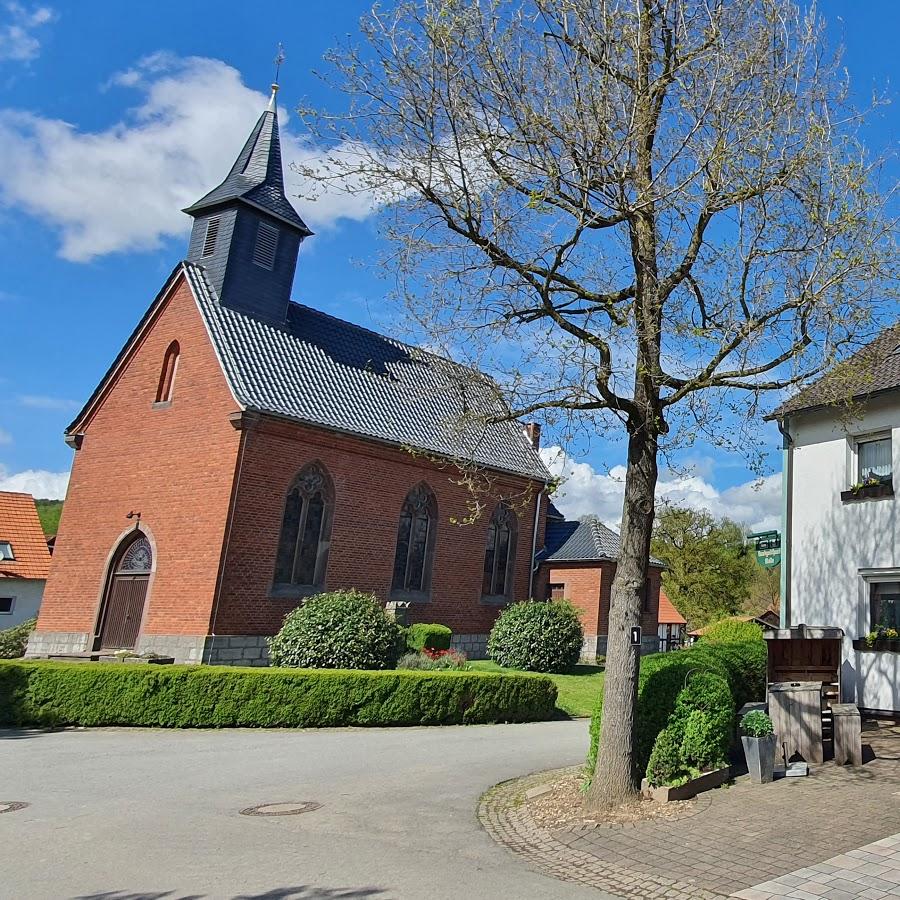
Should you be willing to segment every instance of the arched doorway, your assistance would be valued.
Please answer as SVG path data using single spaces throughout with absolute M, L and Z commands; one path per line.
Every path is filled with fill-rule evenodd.
M 143 532 L 136 532 L 123 541 L 113 561 L 104 599 L 97 639 L 97 649 L 134 649 L 140 628 L 153 561 L 151 544 Z

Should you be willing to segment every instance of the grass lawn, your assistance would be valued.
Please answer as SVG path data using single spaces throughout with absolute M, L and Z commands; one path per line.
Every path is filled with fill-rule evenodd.
M 570 674 L 547 674 L 558 687 L 557 707 L 568 715 L 576 717 L 587 717 L 591 715 L 602 688 L 604 677 L 603 666 L 577 665 Z M 478 660 L 468 662 L 468 668 L 475 671 L 484 671 L 528 674 L 515 669 L 501 667 L 492 661 Z

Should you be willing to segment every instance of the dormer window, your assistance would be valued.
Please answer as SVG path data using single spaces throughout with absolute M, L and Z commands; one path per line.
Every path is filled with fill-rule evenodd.
M 269 270 L 273 269 L 277 250 L 279 234 L 278 229 L 264 222 L 259 222 L 253 257 L 253 262 L 258 265 Z
M 215 217 L 207 220 L 207 227 L 201 255 L 203 258 L 211 256 L 215 251 L 221 221 L 220 217 Z
M 11 543 L 7 541 L 0 541 L 0 561 L 9 560 L 15 560 L 13 549 Z
M 159 405 L 167 406 L 171 404 L 180 350 L 178 341 L 172 341 L 166 351 L 163 362 L 154 406 Z

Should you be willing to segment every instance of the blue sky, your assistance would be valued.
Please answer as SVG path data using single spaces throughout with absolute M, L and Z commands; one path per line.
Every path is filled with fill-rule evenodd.
M 323 4 L 271 0 L 265 5 L 203 0 L 123 4 L 101 0 L 0 2 L 0 316 L 4 338 L 0 377 L 6 401 L 0 409 L 0 486 L 60 496 L 72 458 L 61 432 L 92 389 L 185 249 L 190 219 L 177 210 L 202 195 L 224 175 L 264 103 L 276 45 L 283 40 L 288 58 L 281 77 L 285 154 L 290 159 L 310 159 L 315 153 L 290 111 L 303 99 L 316 104 L 341 102 L 312 74 L 329 48 L 358 32 L 358 20 L 369 4 L 352 0 Z M 316 201 L 294 200 L 301 214 L 316 233 L 303 247 L 294 288 L 295 299 L 384 332 L 398 313 L 382 300 L 387 288 L 370 264 L 380 250 L 377 218 L 365 200 L 325 194 Z M 832 1 L 820 4 L 834 41 L 843 43 L 854 90 L 863 100 L 874 88 L 895 95 L 892 84 L 900 5 L 892 0 L 867 0 L 866 4 Z M 664 475 L 663 493 L 682 501 L 737 515 L 749 524 L 774 524 L 780 490 L 775 476 L 753 491 L 752 477 L 740 461 L 699 445 L 684 456 L 696 468 L 691 476 Z M 571 478 L 560 504 L 568 513 L 597 512 L 609 521 L 617 518 L 622 488 L 616 477 L 622 447 L 596 443 L 566 469 Z M 900 111 L 892 104 L 867 128 L 867 141 L 875 151 L 896 147 Z M 761 427 L 760 439 L 777 449 L 775 430 Z M 778 469 L 779 455 L 772 453 L 770 471 Z

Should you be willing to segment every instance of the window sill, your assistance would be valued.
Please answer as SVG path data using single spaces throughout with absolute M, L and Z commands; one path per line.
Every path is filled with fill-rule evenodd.
M 876 641 L 872 646 L 868 645 L 864 639 L 856 639 L 852 641 L 854 650 L 862 652 L 885 652 L 900 653 L 900 639 L 885 639 Z
M 481 595 L 480 601 L 483 605 L 496 606 L 504 606 L 510 603 L 510 598 L 504 595 Z
M 430 591 L 417 591 L 399 590 L 395 589 L 390 592 L 389 599 L 393 601 L 402 601 L 414 603 L 428 603 L 431 599 Z
M 155 410 L 166 409 L 170 408 L 172 405 L 172 400 L 166 401 L 157 401 L 152 403 L 151 408 Z
M 270 600 L 283 601 L 295 601 L 305 599 L 323 592 L 324 588 L 320 586 L 312 585 L 275 585 L 269 589 L 268 597 Z
M 854 502 L 872 499 L 881 499 L 894 496 L 894 489 L 892 483 L 882 483 L 884 484 L 865 485 L 855 490 L 852 489 L 841 492 L 840 496 L 842 503 Z

